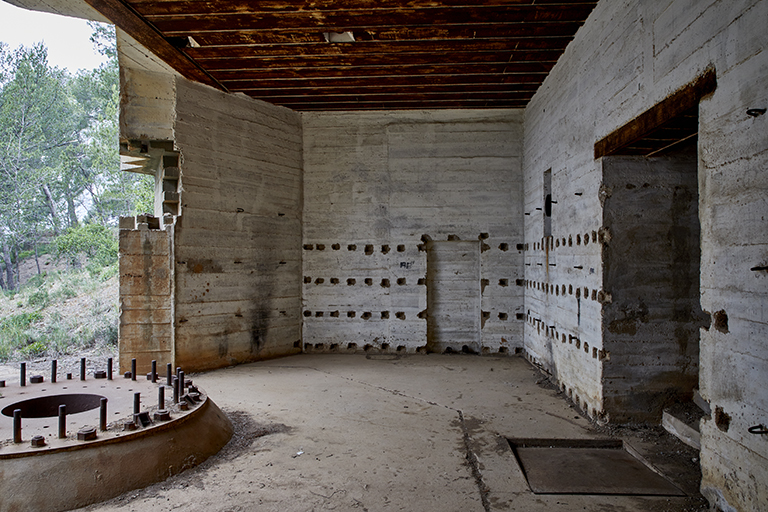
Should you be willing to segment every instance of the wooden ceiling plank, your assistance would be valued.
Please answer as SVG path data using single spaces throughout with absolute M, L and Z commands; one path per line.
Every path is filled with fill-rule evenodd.
M 405 90 L 409 93 L 428 94 L 446 93 L 451 94 L 467 94 L 477 92 L 505 92 L 511 94 L 519 94 L 528 98 L 534 95 L 537 84 L 514 84 L 510 85 L 485 83 L 487 84 L 432 85 L 409 85 L 407 89 L 400 85 L 394 86 L 325 86 L 322 90 L 322 96 L 335 95 L 370 95 L 399 93 Z M 318 92 L 316 88 L 302 87 L 229 89 L 233 92 L 242 92 L 255 97 L 263 98 L 289 96 L 296 97 L 316 96 Z
M 246 69 L 219 71 L 211 71 L 211 75 L 222 83 L 232 80 L 252 79 L 256 80 L 281 79 L 329 78 L 376 77 L 386 76 L 401 77 L 427 76 L 431 77 L 443 75 L 464 76 L 491 74 L 492 75 L 513 75 L 536 76 L 541 80 L 545 78 L 552 66 L 545 63 L 521 64 L 506 64 L 414 65 L 401 65 L 366 67 L 349 67 L 301 68 L 297 67 L 263 70 L 252 70 Z
M 437 52 L 432 54 L 352 56 L 308 57 L 248 58 L 214 59 L 199 60 L 198 62 L 210 73 L 235 70 L 259 70 L 345 68 L 343 69 L 397 66 L 406 69 L 413 66 L 424 66 L 493 65 L 505 66 L 518 72 L 548 72 L 558 59 L 541 60 L 508 53 L 443 53 Z
M 497 101 L 502 100 L 527 102 L 532 98 L 528 97 L 518 97 L 513 95 L 497 94 L 450 95 L 436 94 L 428 95 L 416 94 L 370 95 L 360 95 L 356 96 L 352 95 L 342 96 L 324 94 L 321 96 L 307 97 L 301 96 L 287 96 L 263 98 L 256 96 L 252 96 L 252 98 L 259 100 L 282 104 L 289 103 L 297 105 L 302 104 L 317 103 L 320 98 L 326 102 L 342 102 L 346 101 L 353 102 L 365 101 L 372 102 L 415 101 L 423 102 L 436 101 L 465 101 L 469 102 L 484 101 Z
M 531 23 L 509 24 L 500 26 L 492 24 L 465 26 L 395 27 L 372 27 L 354 32 L 356 40 L 354 44 L 326 42 L 320 29 L 304 30 L 266 30 L 210 31 L 205 33 L 185 32 L 169 32 L 173 35 L 194 37 L 202 47 L 217 46 L 272 44 L 318 44 L 326 47 L 347 45 L 364 47 L 365 43 L 384 44 L 396 44 L 421 43 L 434 41 L 446 41 L 465 42 L 488 40 L 504 41 L 516 48 L 529 49 L 565 48 L 581 24 L 573 21 L 573 23 Z
M 141 13 L 148 16 L 163 14 L 196 15 L 212 12 L 223 14 L 270 12 L 299 12 L 362 9 L 374 11 L 383 9 L 390 10 L 404 7 L 422 9 L 441 7 L 460 8 L 475 7 L 475 4 L 466 0 L 410 0 L 406 2 L 399 0 L 317 0 L 307 1 L 261 0 L 257 2 L 246 0 L 191 1 L 187 0 L 134 0 L 130 3 Z M 559 5 L 596 5 L 597 1 L 570 0 L 483 0 L 483 6 L 544 5 L 555 7 Z
M 452 109 L 467 108 L 473 109 L 492 108 L 524 108 L 528 102 L 518 101 L 479 101 L 475 103 L 467 103 L 463 101 L 438 101 L 436 102 L 391 102 L 387 103 L 371 102 L 347 102 L 333 103 L 297 104 L 286 103 L 282 105 L 297 111 L 303 111 L 318 110 L 322 111 L 341 110 L 402 110 L 425 109 L 444 109 L 448 108 Z
M 307 87 L 319 89 L 341 85 L 363 87 L 368 85 L 383 86 L 405 87 L 423 85 L 447 85 L 471 83 L 478 84 L 490 83 L 495 84 L 511 84 L 540 85 L 544 77 L 537 75 L 517 75 L 480 74 L 469 76 L 453 75 L 407 76 L 342 77 L 308 78 L 289 78 L 244 80 L 239 79 L 226 80 L 222 82 L 233 90 L 245 91 L 257 88 L 276 88 Z M 322 94 L 320 89 L 317 94 Z
M 88 4 L 109 19 L 141 44 L 148 48 L 159 57 L 186 78 L 206 84 L 222 90 L 227 89 L 212 77 L 187 56 L 166 41 L 162 35 L 149 25 L 129 7 L 119 0 L 85 0 Z
M 192 58 L 201 63 L 214 59 L 249 58 L 287 58 L 296 59 L 300 58 L 335 57 L 377 56 L 386 55 L 398 58 L 407 58 L 420 55 L 448 54 L 465 53 L 463 54 L 506 53 L 508 60 L 523 61 L 556 61 L 562 53 L 563 48 L 549 49 L 516 49 L 514 45 L 503 41 L 475 41 L 469 40 L 452 42 L 424 42 L 403 44 L 371 43 L 367 42 L 347 45 L 336 44 L 316 45 L 311 44 L 299 45 L 279 45 L 187 48 L 183 51 Z
M 523 6 L 456 8 L 379 10 L 375 12 L 363 10 L 337 10 L 318 13 L 269 13 L 226 15 L 209 14 L 202 16 L 161 15 L 144 17 L 166 35 L 181 32 L 201 33 L 208 31 L 258 29 L 299 29 L 343 32 L 353 30 L 362 30 L 368 27 L 395 27 L 449 25 L 495 24 L 500 25 L 515 23 L 553 21 L 571 22 L 584 20 L 592 10 L 592 6 L 574 6 L 551 8 L 535 5 Z

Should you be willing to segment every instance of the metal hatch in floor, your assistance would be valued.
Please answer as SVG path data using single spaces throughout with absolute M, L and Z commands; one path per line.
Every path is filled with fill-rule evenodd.
M 621 440 L 529 439 L 507 439 L 532 491 L 536 494 L 581 494 L 659 496 L 686 496 L 683 492 L 665 477 L 645 464 L 626 450 Z

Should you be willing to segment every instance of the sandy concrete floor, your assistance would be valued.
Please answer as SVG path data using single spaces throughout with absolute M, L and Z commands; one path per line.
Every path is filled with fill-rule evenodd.
M 99 511 L 148 511 L 173 510 L 230 511 L 482 511 L 495 510 L 528 511 L 705 511 L 696 482 L 697 453 L 655 429 L 617 429 L 598 431 L 523 359 L 516 357 L 499 358 L 457 355 L 395 356 L 383 355 L 304 355 L 236 367 L 192 376 L 233 419 L 237 432 L 231 443 L 216 457 L 167 481 L 82 510 Z M 690 495 L 685 498 L 572 495 L 533 495 L 504 437 L 579 438 L 605 437 L 607 433 L 621 436 Z

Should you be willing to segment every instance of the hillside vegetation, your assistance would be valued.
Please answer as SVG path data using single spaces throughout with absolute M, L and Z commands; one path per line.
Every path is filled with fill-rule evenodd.
M 80 70 L 75 73 L 49 65 L 45 44 L 13 49 L 0 41 L 0 361 L 23 360 L 114 349 L 117 341 L 117 244 L 116 227 L 120 216 L 153 210 L 153 178 L 120 171 L 118 135 L 119 79 L 114 26 L 92 23 L 94 49 L 107 57 L 107 62 L 92 70 Z

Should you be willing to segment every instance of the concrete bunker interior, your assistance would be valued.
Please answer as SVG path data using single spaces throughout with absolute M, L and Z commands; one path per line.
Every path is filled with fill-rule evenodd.
M 152 358 L 200 371 L 303 353 L 409 354 L 428 351 L 521 355 L 544 372 L 586 415 L 602 422 L 660 421 L 665 406 L 694 399 L 712 410 L 700 422 L 701 491 L 720 511 L 767 509 L 768 445 L 760 427 L 768 423 L 768 396 L 761 384 L 766 374 L 766 208 L 766 67 L 765 37 L 756 20 L 768 18 L 767 2 L 606 1 L 563 4 L 559 16 L 583 8 L 572 39 L 540 74 L 541 82 L 494 103 L 503 85 L 536 74 L 529 68 L 503 68 L 494 84 L 450 82 L 451 73 L 413 76 L 409 98 L 394 97 L 393 78 L 378 79 L 375 101 L 334 81 L 320 100 L 308 89 L 324 91 L 310 72 L 303 87 L 271 71 L 242 71 L 259 56 L 226 56 L 239 71 L 221 68 L 226 37 L 214 28 L 224 18 L 257 23 L 257 17 L 227 4 L 221 12 L 174 13 L 175 3 L 18 1 L 13 3 L 115 22 L 120 29 L 122 96 L 121 125 L 125 156 L 158 179 L 155 217 L 126 220 L 121 229 L 121 368 L 133 357 L 144 371 Z M 240 28 L 232 35 L 249 50 L 265 45 L 269 27 Z M 438 86 L 471 99 L 460 105 L 452 95 L 428 101 Z M 353 69 L 340 79 L 358 80 L 359 55 L 344 63 Z M 413 69 L 429 61 L 409 45 Z M 358 37 L 329 45 L 370 48 Z M 487 25 L 480 7 L 464 23 Z M 316 8 L 332 21 L 337 5 Z M 171 161 L 151 157 L 154 151 L 167 151 Z M 413 24 L 430 13 L 415 10 Z M 275 81 L 290 93 L 270 88 Z

